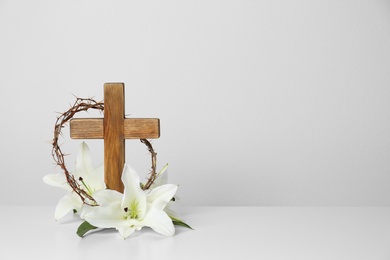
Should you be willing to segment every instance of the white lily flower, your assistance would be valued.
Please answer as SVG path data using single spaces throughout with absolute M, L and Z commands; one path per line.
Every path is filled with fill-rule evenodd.
M 157 175 L 155 180 L 151 187 L 152 189 L 163 185 L 168 184 L 168 164 L 166 164 Z M 172 208 L 173 202 L 178 200 L 180 199 L 176 196 L 175 195 L 174 201 L 169 201 L 164 210 L 170 217 L 175 219 L 179 221 L 183 221 L 178 217 L 178 215 Z
M 90 152 L 88 145 L 83 141 L 80 146 L 75 166 L 76 170 L 73 174 L 74 178 L 79 181 L 80 185 L 89 195 L 93 196 L 94 192 L 106 188 L 104 181 L 104 169 L 103 165 L 96 167 L 93 166 Z M 57 173 L 55 174 L 50 174 L 43 177 L 43 181 L 47 184 L 56 187 L 62 188 L 69 193 L 62 198 L 61 198 L 55 210 L 55 219 L 58 220 L 65 216 L 70 211 L 75 210 L 79 213 L 83 204 L 81 199 L 72 189 L 68 184 L 64 173 Z
M 167 214 L 164 209 L 177 191 L 177 185 L 167 184 L 159 186 L 147 192 L 143 191 L 140 186 L 140 179 L 137 173 L 130 167 L 125 165 L 122 175 L 122 179 L 124 186 L 124 195 L 114 190 L 102 190 L 98 191 L 94 194 L 94 198 L 100 206 L 94 206 L 84 205 L 80 216 L 95 227 L 104 228 L 116 228 L 124 239 L 130 236 L 135 230 L 139 230 L 143 227 L 146 226 L 163 235 L 168 236 L 173 236 L 175 231 L 171 218 Z

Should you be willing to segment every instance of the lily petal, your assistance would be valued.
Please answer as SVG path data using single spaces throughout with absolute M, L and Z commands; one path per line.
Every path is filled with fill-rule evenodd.
M 110 206 L 91 206 L 85 205 L 82 210 L 81 217 L 90 223 L 91 225 L 102 228 L 118 228 L 122 227 L 125 221 L 126 221 L 124 217 L 123 211 L 121 208 L 120 201 L 112 203 Z
M 116 228 L 123 238 L 125 239 L 133 233 L 136 229 L 137 228 L 126 226 L 128 225 L 124 225 L 120 227 L 118 227 Z
M 147 194 L 147 202 L 149 203 L 154 207 L 159 210 L 163 210 L 170 201 L 175 194 L 177 190 L 178 186 L 177 185 L 169 184 L 164 184 L 166 185 L 159 186 L 155 188 Z
M 145 192 L 141 189 L 140 184 L 140 179 L 136 171 L 129 166 L 125 164 L 124 169 L 122 175 L 122 181 L 124 185 L 124 191 L 122 203 L 121 205 L 123 209 L 127 207 L 130 208 L 132 204 L 136 204 L 137 209 L 138 213 L 138 218 L 141 219 L 144 217 L 146 210 L 146 197 Z
M 76 195 L 74 193 L 70 193 L 61 198 L 58 204 L 57 205 L 55 212 L 55 220 L 58 220 L 65 216 L 68 212 L 74 209 L 76 209 L 78 211 L 81 209 L 82 203 L 81 199 Z
M 85 142 L 81 142 L 80 146 L 76 161 L 76 172 L 73 174 L 78 177 L 82 176 L 83 178 L 87 177 L 90 173 L 91 169 L 93 169 L 94 168 L 92 162 L 91 154 L 88 146 Z
M 173 210 L 171 210 L 173 209 L 169 206 L 172 205 L 172 202 L 169 202 L 165 208 L 164 209 L 164 210 L 170 218 L 171 217 L 172 217 L 178 220 L 182 221 L 179 217 L 179 215 Z
M 143 225 L 148 226 L 154 230 L 156 232 L 166 236 L 173 236 L 175 232 L 175 229 L 172 221 L 168 215 L 163 211 L 159 210 L 154 207 L 148 207 L 148 211 L 143 221 L 142 222 Z
M 96 191 L 93 195 L 93 197 L 97 203 L 101 206 L 106 206 L 112 203 L 120 201 L 121 203 L 123 195 L 119 192 L 114 190 L 105 189 L 107 190 L 102 190 Z
M 61 173 L 57 173 L 53 174 L 44 175 L 43 180 L 46 184 L 56 187 L 59 187 L 64 189 L 68 191 L 72 191 L 72 189 L 68 184 L 66 179 L 65 174 Z
M 99 190 L 105 189 L 106 187 L 104 180 L 104 165 L 102 164 L 97 167 L 92 169 L 87 170 L 91 173 L 89 175 L 85 176 L 85 181 L 94 191 Z M 84 176 L 82 176 L 83 177 L 84 179 Z

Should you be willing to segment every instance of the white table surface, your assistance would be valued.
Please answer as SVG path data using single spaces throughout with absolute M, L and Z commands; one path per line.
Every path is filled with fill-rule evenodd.
M 2 206 L 0 222 L 0 259 L 160 259 L 279 259 L 310 259 L 353 260 L 364 259 L 369 260 L 390 259 L 390 208 L 327 208 L 239 207 L 204 207 L 176 208 L 181 215 L 195 230 L 178 227 L 174 237 L 164 237 L 146 228 L 125 240 L 114 230 L 108 230 L 92 233 L 80 239 L 75 233 L 81 220 L 70 215 L 58 223 L 53 220 L 54 207 L 42 206 Z

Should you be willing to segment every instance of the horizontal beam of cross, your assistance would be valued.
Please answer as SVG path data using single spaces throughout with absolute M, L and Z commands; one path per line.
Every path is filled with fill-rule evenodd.
M 124 139 L 156 139 L 160 137 L 159 119 L 155 118 L 124 118 Z M 103 118 L 77 118 L 70 121 L 70 135 L 72 139 L 101 139 L 104 137 L 103 128 Z

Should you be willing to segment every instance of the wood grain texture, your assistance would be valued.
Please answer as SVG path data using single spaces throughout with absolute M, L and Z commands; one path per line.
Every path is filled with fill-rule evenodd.
M 70 122 L 70 137 L 73 139 L 102 139 L 104 138 L 103 131 L 103 118 L 75 118 L 77 119 L 72 119 Z
M 121 178 L 122 173 L 125 161 L 125 152 L 124 129 L 124 109 L 125 105 L 124 100 L 124 83 L 106 83 L 104 86 L 104 118 L 103 125 L 104 147 L 104 156 L 105 182 L 108 189 L 116 190 L 123 193 L 124 187 Z
M 124 122 L 124 135 L 125 139 L 156 139 L 160 137 L 160 123 L 159 119 L 155 118 L 126 118 Z
M 124 118 L 124 139 L 156 139 L 160 137 L 160 122 L 158 118 Z M 77 118 L 70 121 L 70 135 L 72 139 L 104 139 L 103 130 L 103 118 Z

